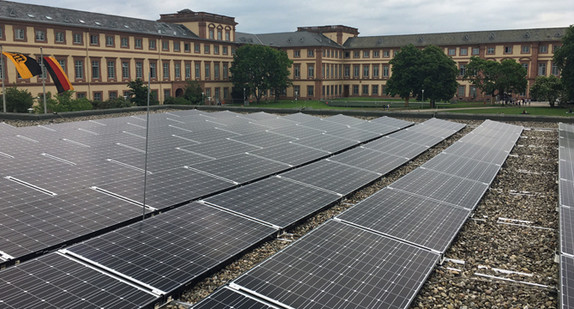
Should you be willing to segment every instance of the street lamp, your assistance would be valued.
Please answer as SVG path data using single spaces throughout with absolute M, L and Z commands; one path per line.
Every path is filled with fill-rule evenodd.
M 206 93 L 202 92 L 202 98 L 201 105 L 204 105 L 205 103 L 204 98 L 204 94 Z
M 245 106 L 246 104 L 246 90 L 244 86 L 243 91 L 243 100 L 244 98 L 243 102 Z
M 421 106 L 424 107 L 424 91 L 426 90 L 422 89 L 422 98 L 421 102 L 422 100 Z

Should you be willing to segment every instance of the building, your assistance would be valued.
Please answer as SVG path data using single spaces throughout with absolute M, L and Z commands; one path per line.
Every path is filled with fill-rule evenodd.
M 152 90 L 161 103 L 169 96 L 181 96 L 187 80 L 198 80 L 204 90 L 206 103 L 225 103 L 231 100 L 230 68 L 235 48 L 244 44 L 261 44 L 284 50 L 294 62 L 290 73 L 294 84 L 281 95 L 286 99 L 315 99 L 353 96 L 384 97 L 384 87 L 392 72 L 389 62 L 401 47 L 411 43 L 420 48 L 430 44 L 439 46 L 457 62 L 461 78 L 472 55 L 497 60 L 508 58 L 515 59 L 527 68 L 529 86 L 538 75 L 560 74 L 552 61 L 553 51 L 559 46 L 567 28 L 530 29 L 360 37 L 358 29 L 341 25 L 299 28 L 292 32 L 264 34 L 252 34 L 236 32 L 237 21 L 232 17 L 185 9 L 173 14 L 163 14 L 155 21 L 13 2 L 0 1 L 0 43 L 4 51 L 25 53 L 39 58 L 41 54 L 54 56 L 64 69 L 75 88 L 77 97 L 85 97 L 91 100 L 105 100 L 128 94 L 127 82 L 139 78 L 150 83 Z M 42 80 L 39 76 L 28 80 L 19 78 L 14 67 L 4 58 L 1 73 L 7 86 L 15 85 L 27 89 L 34 95 L 42 93 Z M 482 99 L 484 95 L 462 79 L 456 97 L 465 100 Z M 47 91 L 56 92 L 47 76 Z

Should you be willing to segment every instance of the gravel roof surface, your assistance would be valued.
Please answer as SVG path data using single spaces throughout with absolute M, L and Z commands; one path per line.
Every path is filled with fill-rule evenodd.
M 444 256 L 444 262 L 436 267 L 411 305 L 412 308 L 556 308 L 558 304 L 558 265 L 555 261 L 555 255 L 558 248 L 558 214 L 556 210 L 558 195 L 558 140 L 556 123 L 514 122 L 512 124 L 525 126 L 525 130 L 489 189 Z M 235 261 L 198 283 L 188 287 L 179 297 L 164 308 L 189 308 L 218 288 L 226 284 L 321 224 L 405 175 L 433 157 L 479 125 L 483 121 L 459 121 L 467 124 L 466 128 L 369 186 L 364 188 L 332 207 L 315 215 L 276 239 L 269 241 L 240 257 Z M 53 122 L 88 120 L 103 116 L 58 119 Z M 37 122 L 5 121 L 14 126 L 42 124 Z M 116 117 L 131 115 L 132 113 L 112 115 Z M 403 119 L 418 122 L 422 119 Z

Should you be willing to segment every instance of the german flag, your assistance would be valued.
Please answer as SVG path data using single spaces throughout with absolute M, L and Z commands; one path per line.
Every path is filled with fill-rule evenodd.
M 53 57 L 44 56 L 43 58 L 45 67 L 54 81 L 57 88 L 58 93 L 61 93 L 65 91 L 74 89 L 62 68 L 56 59 Z
M 3 52 L 4 55 L 14 63 L 16 68 L 22 79 L 28 79 L 36 75 L 40 75 L 42 71 L 40 66 L 35 59 L 31 58 L 26 55 L 19 53 L 15 53 Z

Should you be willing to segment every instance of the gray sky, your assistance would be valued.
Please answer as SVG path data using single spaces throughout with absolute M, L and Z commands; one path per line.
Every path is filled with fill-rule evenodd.
M 574 23 L 574 6 L 572 0 L 484 0 L 473 3 L 467 0 L 313 0 L 306 1 L 280 0 L 171 0 L 165 1 L 119 0 L 16 0 L 22 2 L 153 20 L 158 20 L 160 14 L 174 13 L 183 9 L 207 12 L 234 17 L 237 24 L 237 31 L 251 33 L 291 32 L 296 30 L 298 26 L 342 25 L 358 28 L 361 36 L 424 33 L 457 32 L 487 30 L 503 30 L 529 28 L 566 27 Z

